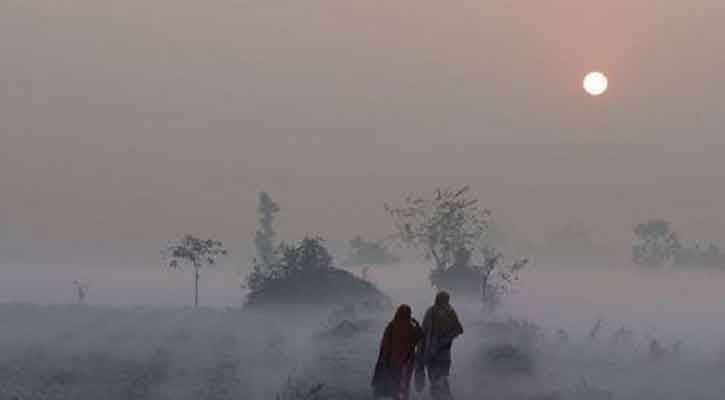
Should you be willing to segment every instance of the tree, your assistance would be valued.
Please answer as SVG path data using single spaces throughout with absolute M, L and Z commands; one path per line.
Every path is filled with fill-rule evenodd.
M 286 279 L 291 277 L 297 273 L 302 273 L 315 270 L 326 270 L 333 267 L 332 257 L 324 246 L 324 240 L 318 237 L 305 237 L 299 244 L 293 245 L 281 244 L 278 252 L 282 256 L 271 265 L 263 265 L 259 260 L 255 260 L 251 272 L 247 278 L 247 286 L 252 293 L 259 292 L 265 289 L 266 285 L 271 282 Z
M 683 245 L 682 247 L 678 248 L 673 257 L 673 265 L 676 267 L 697 267 L 720 268 L 725 268 L 725 254 L 718 245 L 712 242 L 706 244 L 697 242 L 688 246 Z
M 260 216 L 259 221 L 259 227 L 256 232 L 254 242 L 258 260 L 263 267 L 269 267 L 274 264 L 276 256 L 276 249 L 274 241 L 276 234 L 273 226 L 276 214 L 280 211 L 279 205 L 272 200 L 269 194 L 262 191 L 259 195 L 259 200 L 257 212 Z
M 327 270 L 333 268 L 333 259 L 324 244 L 324 240 L 319 237 L 311 237 L 307 236 L 299 244 L 283 246 L 282 259 L 279 268 L 286 274 L 293 274 L 296 272 L 301 272 L 319 270 Z
M 386 205 L 387 212 L 393 217 L 396 230 L 401 241 L 405 244 L 420 249 L 427 260 L 432 260 L 434 265 L 430 277 L 431 283 L 440 290 L 446 290 L 455 294 L 480 296 L 485 305 L 496 305 L 502 294 L 510 288 L 519 271 L 526 263 L 526 259 L 509 264 L 504 264 L 502 254 L 496 251 L 489 236 L 489 228 L 492 221 L 490 211 L 480 207 L 477 200 L 471 197 L 468 185 L 458 189 L 437 189 L 432 199 L 417 197 L 407 197 L 403 207 L 395 208 Z
M 654 267 L 658 268 L 664 266 L 676 253 L 681 247 L 678 235 L 670 229 L 669 221 L 661 219 L 653 219 L 638 225 L 634 229 L 634 233 L 636 237 L 633 247 L 633 260 L 638 265 L 646 267 Z
M 437 189 L 433 198 L 429 199 L 421 197 L 407 197 L 402 207 L 397 208 L 386 205 L 386 211 L 393 217 L 396 230 L 401 241 L 409 246 L 421 249 L 425 258 L 434 261 L 434 269 L 445 270 L 452 266 L 458 254 L 463 250 L 471 254 L 480 243 L 484 236 L 490 216 L 490 211 L 479 206 L 477 200 L 470 197 L 470 186 L 465 186 L 459 189 Z
M 217 257 L 227 255 L 227 250 L 224 249 L 222 242 L 211 239 L 204 240 L 192 235 L 187 234 L 177 241 L 168 246 L 163 252 L 164 257 L 168 260 L 168 267 L 175 269 L 180 268 L 185 264 L 192 266 L 194 269 L 195 278 L 194 289 L 194 307 L 198 307 L 199 299 L 198 293 L 199 287 L 200 270 L 204 265 L 208 266 L 216 264 Z
M 349 241 L 349 254 L 346 264 L 351 266 L 370 265 L 388 265 L 396 263 L 400 260 L 396 255 L 391 253 L 382 241 L 371 241 L 365 240 L 362 236 L 358 235 Z
M 482 277 L 481 284 L 481 300 L 490 310 L 499 305 L 503 296 L 513 288 L 514 284 L 519 278 L 519 273 L 528 263 L 527 259 L 519 259 L 510 263 L 504 263 L 504 258 L 503 254 L 497 251 L 492 247 L 485 246 L 480 250 L 483 257 L 483 265 L 478 268 Z

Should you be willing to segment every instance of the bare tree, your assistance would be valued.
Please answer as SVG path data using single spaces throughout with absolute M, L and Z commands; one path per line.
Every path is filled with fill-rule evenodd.
M 214 265 L 218 257 L 228 254 L 224 248 L 222 242 L 211 239 L 204 240 L 192 235 L 187 234 L 177 241 L 166 247 L 162 253 L 166 260 L 168 260 L 168 266 L 174 269 L 181 268 L 184 263 L 193 267 L 195 276 L 194 291 L 194 307 L 198 307 L 199 301 L 199 287 L 200 269 L 205 265 Z

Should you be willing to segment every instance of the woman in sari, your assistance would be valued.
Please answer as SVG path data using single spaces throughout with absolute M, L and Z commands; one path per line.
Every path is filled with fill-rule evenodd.
M 411 308 L 407 305 L 401 305 L 397 310 L 393 319 L 386 327 L 381 343 L 372 383 L 375 398 L 386 397 L 391 397 L 396 400 L 405 400 L 409 399 L 411 377 L 415 366 L 415 359 L 416 349 L 423 335 L 419 323 L 412 316 Z

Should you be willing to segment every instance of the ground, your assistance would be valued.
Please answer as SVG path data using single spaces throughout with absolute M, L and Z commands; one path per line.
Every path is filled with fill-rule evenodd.
M 234 309 L 119 308 L 82 306 L 45 306 L 6 304 L 0 306 L 0 383 L 0 399 L 109 399 L 279 399 L 283 400 L 370 399 L 369 381 L 380 335 L 389 316 L 352 312 L 348 321 L 343 314 L 286 317 L 253 315 Z M 613 345 L 607 336 L 591 339 L 587 336 L 572 335 L 568 339 L 530 323 L 463 313 L 466 332 L 454 349 L 453 387 L 458 399 L 564 400 L 575 399 L 720 399 L 725 387 L 721 377 L 725 367 L 716 351 L 682 348 L 678 354 L 668 347 L 664 356 L 652 359 L 644 335 L 630 344 Z

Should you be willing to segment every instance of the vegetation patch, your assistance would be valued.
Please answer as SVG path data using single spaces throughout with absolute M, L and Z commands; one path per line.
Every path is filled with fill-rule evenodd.
M 325 247 L 322 239 L 309 237 L 296 244 L 282 245 L 280 249 L 281 257 L 268 266 L 256 263 L 247 279 L 247 286 L 250 290 L 245 306 L 249 309 L 292 309 L 309 306 L 325 308 L 352 305 L 373 310 L 390 307 L 390 300 L 375 285 L 333 265 L 333 258 Z

